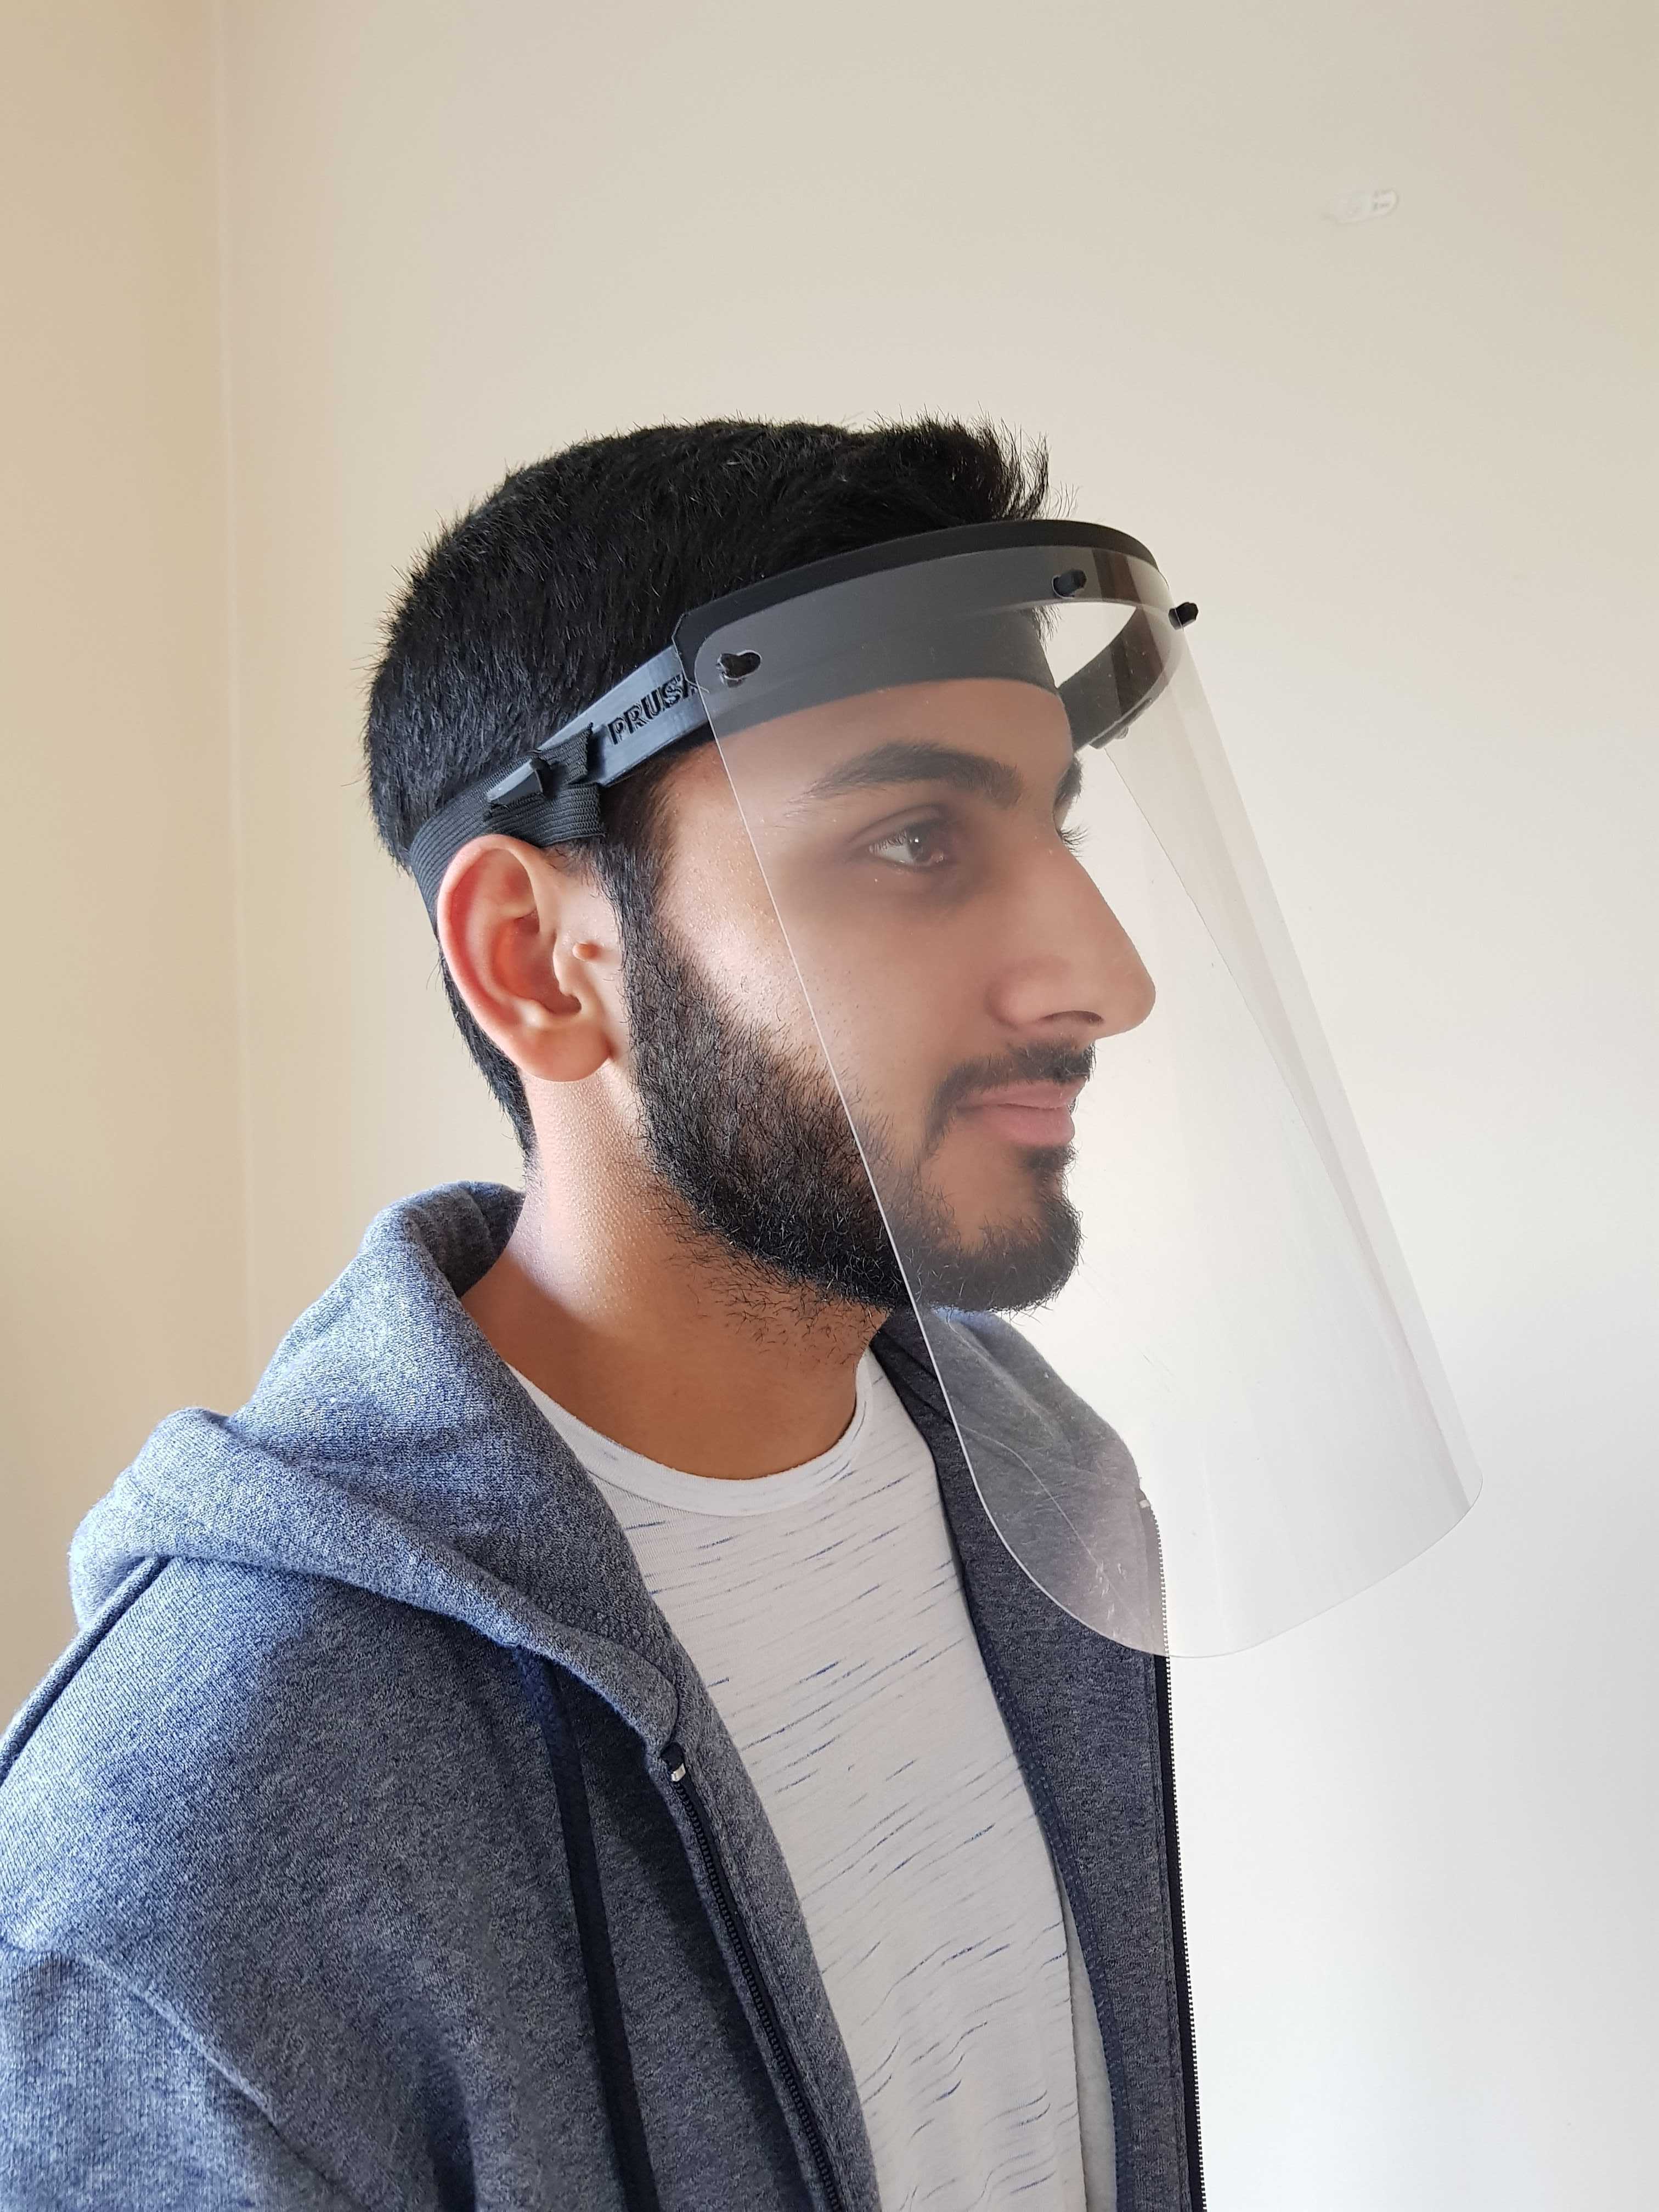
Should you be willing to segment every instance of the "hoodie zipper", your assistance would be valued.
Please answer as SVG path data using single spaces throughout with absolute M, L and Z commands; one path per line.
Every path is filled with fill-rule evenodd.
M 809 2149 L 816 2174 L 830 2212 L 845 2212 L 845 2201 L 834 2172 L 827 2147 L 809 2105 L 802 2075 L 787 2045 L 775 2005 L 764 1983 L 740 1919 L 732 1887 L 714 1847 L 708 1820 L 690 1776 L 688 1755 L 682 1746 L 672 1741 L 664 1747 L 663 1758 L 670 1779 L 684 1802 L 731 1948 L 737 1960 L 754 2009 L 763 2026 L 778 2078 L 782 2082 Z
M 778 2077 L 783 2084 L 808 2147 L 817 2179 L 831 2212 L 844 2212 L 845 2203 L 830 2161 L 828 2150 L 809 2106 L 801 2074 L 785 2041 L 781 2024 L 738 1916 L 734 1895 L 714 1847 L 706 1815 L 690 1776 L 688 1754 L 672 1741 L 663 1748 L 664 1765 L 685 1806 L 709 1885 L 757 2015 L 762 2022 Z M 1194 2016 L 1176 1820 L 1168 1662 L 1163 1655 L 1153 1655 L 1167 1873 L 1170 1888 L 1178 2030 L 1183 2081 L 1183 2115 L 1194 2212 L 1206 2212 L 1206 2203 L 1200 2144 Z
M 1205 2212 L 1206 2195 L 1200 2149 L 1194 2010 L 1191 1992 L 1182 1884 L 1177 1834 L 1168 1658 L 1162 1654 L 1153 1656 L 1166 1857 L 1170 1899 L 1179 2036 L 1182 2066 L 1184 2116 L 1194 2212 Z
M 1206 2212 L 1200 2132 L 1194 2030 L 1182 1884 L 1177 1836 L 1168 1663 L 1167 1656 L 1153 1653 L 1154 1696 L 1159 1747 L 1160 1784 L 1177 2013 L 1177 2033 L 1182 2073 L 1183 2127 L 1191 2187 L 1191 2212 Z M 1006 1724 L 1024 1765 L 1022 1736 L 998 1671 L 992 1669 L 973 1599 L 966 1599 L 975 1635 Z M 901 1346 L 897 1349 L 932 1389 L 920 1392 L 940 1419 L 955 1425 L 935 1371 Z M 1157 1571 L 1164 1650 L 1168 1646 L 1168 1604 L 1161 1547 L 1152 1553 Z

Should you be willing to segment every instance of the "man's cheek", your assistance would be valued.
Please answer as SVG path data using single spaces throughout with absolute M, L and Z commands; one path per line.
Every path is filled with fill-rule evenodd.
M 717 994 L 739 1019 L 775 1045 L 816 1036 L 812 1018 L 793 957 L 770 908 L 742 931 L 726 933 L 705 953 L 705 965 Z

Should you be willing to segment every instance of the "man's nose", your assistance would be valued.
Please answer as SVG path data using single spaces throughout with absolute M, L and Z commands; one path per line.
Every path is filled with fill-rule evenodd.
M 1155 1003 L 1155 986 L 1138 950 L 1092 877 L 1077 857 L 1063 848 L 1045 854 L 1013 892 L 1005 947 L 1006 957 L 997 967 L 992 989 L 992 1012 L 1010 1029 L 1084 1041 L 1126 1032 L 1144 1022 Z

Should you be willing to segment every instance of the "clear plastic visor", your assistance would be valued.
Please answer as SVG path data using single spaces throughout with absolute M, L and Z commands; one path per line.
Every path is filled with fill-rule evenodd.
M 1082 544 L 956 556 L 830 586 L 738 620 L 702 641 L 693 670 L 792 969 L 768 1027 L 772 1059 L 841 1102 L 848 1142 L 821 1173 L 847 1177 L 848 1281 L 880 1284 L 882 1261 L 914 1304 L 985 1511 L 1022 1568 L 1063 1608 L 1099 1632 L 1141 1649 L 1198 1655 L 1255 1645 L 1366 1588 L 1431 1545 L 1464 1514 L 1479 1487 L 1427 1334 L 1158 574 L 1144 562 Z

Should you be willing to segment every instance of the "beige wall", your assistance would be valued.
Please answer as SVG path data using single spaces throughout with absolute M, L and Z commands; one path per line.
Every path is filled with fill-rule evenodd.
M 24 1615 L 11 1644 L 19 1685 L 58 1640 L 62 1534 L 167 1405 L 236 1391 L 246 1232 L 249 1366 L 349 1257 L 372 1210 L 428 1180 L 512 1170 L 511 1145 L 451 1031 L 418 900 L 374 852 L 359 783 L 357 727 L 381 611 L 421 538 L 507 465 L 588 431 L 715 411 L 843 416 L 985 407 L 1048 434 L 1077 508 L 1145 536 L 1202 610 L 1197 658 L 1488 1480 L 1471 1520 L 1385 1588 L 1253 1656 L 1177 1669 L 1176 1689 L 1212 2200 L 1234 2212 L 1519 2212 L 1641 2199 L 1650 2160 L 1638 2127 L 1656 2045 L 1650 1872 L 1654 1456 L 1644 1372 L 1652 1356 L 1651 720 L 1654 25 L 1644 3 L 1195 0 L 1180 11 L 1075 0 L 1030 16 L 988 0 L 558 7 L 542 0 L 230 0 L 222 10 L 225 263 L 247 1099 L 245 1213 L 238 1209 L 216 469 L 205 35 L 186 9 L 13 9 L 28 73 L 19 252 L 40 310 L 11 404 L 37 535 L 7 534 L 31 844 L 9 888 L 72 884 L 68 987 L 13 957 L 23 1067 L 7 1093 L 18 1261 L 5 1283 Z M 70 831 L 48 769 L 115 729 L 157 754 L 136 790 L 150 843 Z M 1398 191 L 1388 218 L 1343 225 L 1328 210 L 1357 188 Z M 106 589 L 112 540 L 137 574 Z
M 0 724 L 7 848 L 0 882 L 5 969 L 4 1080 L 0 1085 L 0 1408 L 4 1526 L 0 1552 L 0 1703 L 9 1711 L 73 1630 L 63 1561 L 71 1528 L 165 1412 L 182 1401 L 234 1402 L 247 1381 L 232 849 L 210 21 L 205 4 L 133 5 L 131 0 L 10 0 L 0 10 L 0 398 L 5 492 L 0 502 Z

